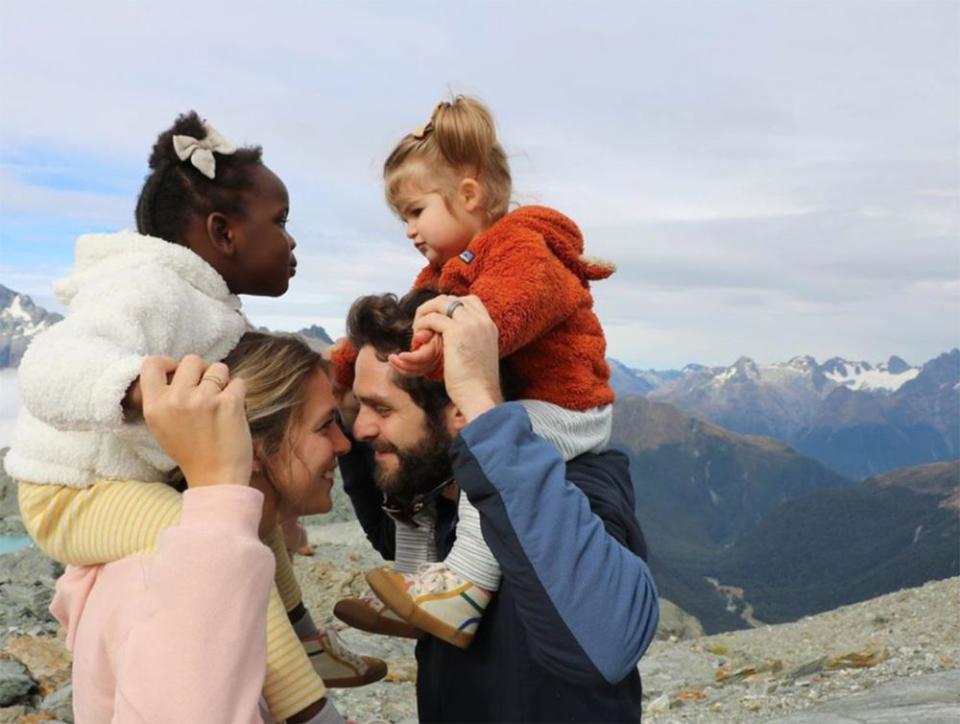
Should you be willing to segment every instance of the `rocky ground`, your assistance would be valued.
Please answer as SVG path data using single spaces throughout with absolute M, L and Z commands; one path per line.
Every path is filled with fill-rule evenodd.
M 658 721 L 783 721 L 788 723 L 866 721 L 960 721 L 960 579 L 950 579 L 899 592 L 792 623 L 705 637 L 694 620 L 667 606 L 662 635 L 641 663 L 645 693 L 645 718 Z M 58 568 L 33 549 L 0 558 L 0 722 L 72 721 L 69 684 L 70 660 L 56 635 L 56 625 L 45 611 Z M 337 598 L 363 592 L 362 570 L 380 564 L 355 523 L 334 514 L 332 523 L 309 520 L 310 536 L 318 551 L 311 557 L 297 557 L 295 563 L 307 603 L 318 621 L 326 621 Z M 343 629 L 342 636 L 359 652 L 380 656 L 389 662 L 388 679 L 369 687 L 334 692 L 340 710 L 357 721 L 415 722 L 413 643 Z
M 960 721 L 960 579 L 954 578 L 894 593 L 791 623 L 674 642 L 655 642 L 641 663 L 648 720 L 702 722 L 783 719 L 790 722 L 825 721 Z

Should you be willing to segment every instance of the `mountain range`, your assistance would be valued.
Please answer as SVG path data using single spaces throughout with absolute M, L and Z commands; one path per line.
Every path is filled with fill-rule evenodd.
M 17 367 L 30 340 L 34 335 L 62 319 L 61 315 L 49 312 L 35 304 L 29 296 L 18 293 L 0 284 L 0 368 Z
M 63 318 L 60 314 L 50 312 L 36 305 L 28 295 L 16 292 L 0 284 L 0 369 L 17 367 L 32 337 Z M 322 326 L 313 325 L 295 332 L 312 346 L 319 349 L 333 342 Z
M 614 407 L 612 445 L 626 452 L 630 459 L 639 513 L 646 530 L 655 531 L 663 520 L 668 520 L 671 536 L 680 536 L 684 541 L 711 546 L 728 544 L 755 527 L 768 512 L 783 502 L 825 489 L 831 490 L 849 487 L 853 482 L 772 438 L 742 435 L 690 416 L 670 405 L 635 396 L 618 399 Z
M 619 395 L 640 394 L 675 407 L 738 433 L 773 436 L 846 476 L 863 478 L 900 467 L 952 459 L 960 455 L 960 350 L 955 349 L 917 367 L 895 356 L 880 364 L 832 358 L 821 365 L 813 357 L 795 357 L 787 362 L 761 365 L 744 356 L 728 367 L 688 366 L 679 371 L 635 371 L 611 360 L 613 386 Z

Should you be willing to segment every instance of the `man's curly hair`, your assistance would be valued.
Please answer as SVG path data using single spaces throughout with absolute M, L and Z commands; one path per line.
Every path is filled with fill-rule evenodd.
M 379 360 L 385 362 L 391 354 L 410 350 L 413 332 L 412 327 L 417 307 L 439 295 L 437 291 L 425 289 L 411 291 L 400 299 L 395 294 L 369 295 L 357 299 L 350 308 L 346 323 L 347 336 L 354 349 L 359 350 L 367 346 L 373 347 Z M 408 393 L 417 405 L 422 408 L 430 419 L 434 419 L 451 403 L 443 383 L 423 377 L 408 377 L 393 371 L 394 383 Z
M 393 294 L 369 295 L 357 299 L 350 308 L 346 324 L 347 336 L 354 349 L 359 350 L 366 346 L 373 347 L 378 359 L 385 362 L 391 354 L 410 350 L 413 332 L 412 327 L 417 307 L 441 294 L 432 289 L 415 289 L 400 298 Z M 422 408 L 431 419 L 435 419 L 450 402 L 443 383 L 423 377 L 408 377 L 394 371 L 393 378 L 398 387 L 406 391 L 418 406 Z M 515 399 L 524 382 L 512 369 L 508 360 L 500 360 L 500 374 L 503 399 Z

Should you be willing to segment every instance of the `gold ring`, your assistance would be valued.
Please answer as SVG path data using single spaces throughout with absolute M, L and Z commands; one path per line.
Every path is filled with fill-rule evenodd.
M 227 385 L 227 383 L 215 375 L 211 374 L 206 374 L 201 377 L 200 383 L 206 380 L 214 382 L 222 392 Z

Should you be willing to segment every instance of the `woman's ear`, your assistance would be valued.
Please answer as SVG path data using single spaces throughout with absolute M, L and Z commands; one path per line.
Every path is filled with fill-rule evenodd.
M 207 235 L 213 248 L 223 255 L 231 258 L 234 254 L 236 249 L 234 236 L 229 218 L 224 214 L 220 212 L 212 212 L 207 216 L 206 223 L 206 227 Z
M 462 180 L 458 187 L 458 193 L 466 211 L 473 212 L 482 209 L 485 198 L 484 190 L 481 184 L 475 178 L 467 177 Z
M 253 452 L 252 471 L 253 475 L 258 475 L 264 473 L 266 468 L 264 451 L 261 442 L 258 440 L 253 440 Z

